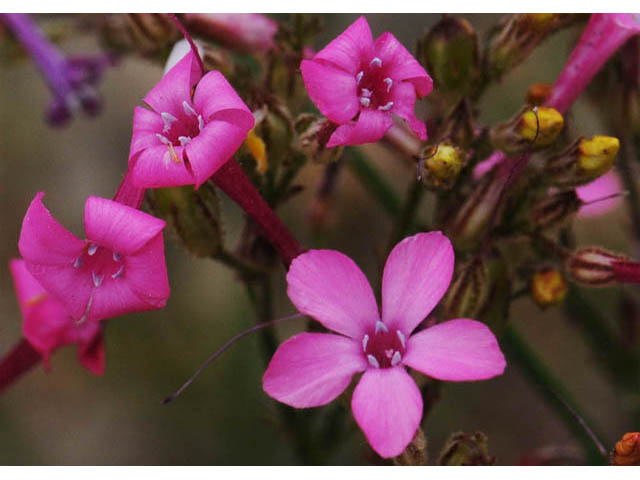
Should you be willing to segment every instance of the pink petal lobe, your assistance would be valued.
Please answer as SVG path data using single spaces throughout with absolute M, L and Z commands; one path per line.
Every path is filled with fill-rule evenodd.
M 364 16 L 361 16 L 342 33 L 315 55 L 314 60 L 320 60 L 325 61 L 355 76 L 361 69 L 362 64 L 370 61 L 373 56 L 373 37 L 369 26 Z
M 317 333 L 301 333 L 281 344 L 274 355 L 263 377 L 263 389 L 269 395 L 279 401 L 298 408 L 314 407 L 329 403 L 346 389 L 355 373 L 366 370 L 367 364 L 358 342 L 338 335 Z
M 168 71 L 156 85 L 144 98 L 144 102 L 150 106 L 158 113 L 167 112 L 178 118 L 182 115 L 183 108 L 182 103 L 191 99 L 191 90 L 200 78 L 200 67 L 193 53 L 189 52 L 185 57 L 176 64 L 172 69 Z
M 364 274 L 350 258 L 340 252 L 331 250 L 312 250 L 295 257 L 287 274 L 288 296 L 300 312 L 312 317 L 329 329 L 360 341 L 366 332 L 374 326 L 379 318 L 378 307 L 371 287 Z
M 183 158 L 183 147 L 179 146 L 173 147 L 179 162 L 175 162 L 167 146 L 163 145 L 147 148 L 134 158 L 135 164 L 131 173 L 132 183 L 139 188 L 157 188 L 195 184 L 195 180 L 193 176 L 186 167 Z
M 303 60 L 301 64 L 301 72 L 305 86 L 312 101 L 325 116 L 335 123 L 342 124 L 352 119 L 358 113 L 359 105 L 357 97 L 355 76 L 345 72 L 331 65 L 327 65 L 311 60 Z
M 495 337 L 488 327 L 480 322 L 468 319 L 457 319 L 441 323 L 426 329 L 410 337 L 407 342 L 407 349 L 403 359 L 403 363 L 433 378 L 450 381 L 467 381 L 488 379 L 502 374 L 506 366 L 506 362 Z
M 393 124 L 393 119 L 389 113 L 375 110 L 363 109 L 356 121 L 342 125 L 336 129 L 328 141 L 327 146 L 329 148 L 340 145 L 357 145 L 376 142 L 382 138 L 387 131 Z
M 354 391 L 352 399 L 352 410 L 357 423 L 363 431 L 370 445 L 382 458 L 388 458 L 400 455 L 411 441 L 420 423 L 423 411 L 423 403 L 421 394 L 416 384 L 403 367 L 376 369 L 370 368 L 364 374 Z
M 27 270 L 24 259 L 12 259 L 9 263 L 10 270 L 14 283 L 14 287 L 18 301 L 23 317 L 31 310 L 33 306 L 39 299 L 43 299 L 47 297 L 47 292 Z
M 620 177 L 616 172 L 612 170 L 598 178 L 592 182 L 576 188 L 576 192 L 580 200 L 586 203 L 595 202 L 591 204 L 582 206 L 578 212 L 578 217 L 585 218 L 600 216 L 618 207 L 622 202 L 622 198 L 618 196 L 605 200 L 593 202 L 608 196 L 620 193 L 623 189 Z
M 409 81 L 415 88 L 419 97 L 421 97 L 429 94 L 433 88 L 433 81 L 426 71 L 401 43 L 390 33 L 386 32 L 376 39 L 375 46 L 375 53 L 382 61 L 382 65 L 386 70 L 387 74 L 395 81 Z
M 160 145 L 162 144 L 156 134 L 162 133 L 164 126 L 164 122 L 159 114 L 142 107 L 135 107 L 134 111 L 133 128 L 133 132 L 130 147 L 129 160 L 137 153 L 147 148 Z
M 415 112 L 415 107 L 416 97 L 415 88 L 409 83 L 403 82 L 394 87 L 392 94 L 392 100 L 394 103 L 391 112 L 407 121 L 410 127 L 421 140 L 427 141 L 427 133 L 425 123 L 417 119 Z
M 388 257 L 384 270 L 382 284 L 382 320 L 391 329 L 398 329 L 408 336 L 423 319 L 433 310 L 448 288 L 453 273 L 454 261 L 454 252 L 450 240 L 439 231 L 419 234 L 406 238 L 396 245 Z
M 85 206 L 85 216 L 84 220 L 87 237 L 90 241 L 107 248 L 121 255 L 129 255 L 135 252 L 161 232 L 165 225 L 164 221 L 141 211 L 114 201 L 97 197 L 88 197 Z
M 207 123 L 205 128 L 185 147 L 188 159 L 195 181 L 196 189 L 232 157 L 245 140 L 248 131 L 226 121 L 214 120 Z
M 248 131 L 253 127 L 254 121 L 252 113 L 223 75 L 217 71 L 213 71 L 206 74 L 198 84 L 194 96 L 194 102 L 195 110 L 201 114 L 206 121 L 217 112 L 225 110 L 236 110 L 238 125 L 242 128 Z
M 35 196 L 26 213 L 23 223 L 18 245 L 22 257 L 30 263 L 35 263 L 51 265 L 71 264 L 78 256 L 84 247 L 84 242 L 78 238 L 57 222 L 42 203 L 43 191 Z

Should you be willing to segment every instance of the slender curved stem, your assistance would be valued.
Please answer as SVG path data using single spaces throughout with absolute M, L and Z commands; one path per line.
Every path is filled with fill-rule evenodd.
M 41 361 L 41 356 L 31 345 L 27 340 L 23 338 L 13 348 L 0 362 L 0 394 L 40 361 Z

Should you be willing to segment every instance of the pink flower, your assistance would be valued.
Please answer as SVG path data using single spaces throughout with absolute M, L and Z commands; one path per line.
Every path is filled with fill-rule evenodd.
M 604 214 L 613 209 L 617 208 L 622 201 L 620 196 L 615 197 L 600 201 L 600 199 L 621 193 L 623 189 L 619 175 L 613 170 L 598 178 L 594 181 L 585 185 L 576 188 L 576 192 L 578 196 L 583 202 L 587 203 L 587 205 L 582 206 L 578 212 L 578 216 L 584 218 L 596 217 Z
M 417 119 L 414 112 L 416 98 L 429 94 L 434 83 L 425 70 L 397 39 L 389 32 L 384 33 L 374 41 L 365 17 L 361 17 L 311 59 L 301 61 L 301 71 L 305 85 L 313 102 L 328 119 L 340 125 L 330 138 L 327 147 L 342 145 L 353 145 L 379 141 L 393 124 L 392 114 L 406 120 L 419 138 L 423 140 L 427 138 L 425 124 Z
M 188 28 L 201 35 L 211 37 L 230 48 L 244 52 L 267 51 L 275 47 L 274 37 L 278 29 L 277 22 L 265 15 L 252 13 L 187 13 L 183 16 Z
M 129 157 L 134 185 L 141 188 L 152 188 L 194 184 L 198 187 L 231 158 L 242 143 L 254 123 L 253 115 L 221 73 L 213 71 L 201 76 L 198 61 L 190 51 L 181 61 L 177 63 L 145 97 L 144 101 L 152 110 L 136 107 L 134 114 L 133 132 Z
M 80 323 L 96 321 L 128 313 L 163 308 L 166 303 L 169 293 L 162 232 L 165 222 L 138 210 L 113 201 L 91 196 L 86 200 L 84 221 L 87 240 L 82 240 L 71 233 L 56 221 L 42 203 L 44 192 L 39 192 L 31 203 L 24 218 L 18 246 L 27 268 L 44 289 L 61 301 L 74 319 Z
M 12 259 L 9 264 L 23 318 L 22 330 L 24 336 L 36 350 L 41 354 L 45 368 L 49 368 L 50 355 L 58 348 L 66 345 L 75 344 L 79 346 L 78 357 L 79 363 L 92 373 L 98 375 L 103 374 L 105 361 L 104 348 L 100 324 L 96 322 L 86 322 L 79 324 L 70 316 L 63 304 L 49 294 L 28 271 L 24 260 Z
M 411 334 L 434 308 L 447 290 L 453 273 L 454 253 L 450 241 L 439 232 L 419 234 L 401 241 L 391 252 L 385 266 L 382 283 L 382 317 L 380 317 L 374 294 L 365 276 L 352 260 L 339 252 L 330 250 L 311 250 L 294 259 L 287 275 L 288 295 L 299 311 L 310 316 L 338 334 L 302 333 L 290 338 L 279 347 L 264 374 L 263 387 L 266 393 L 279 401 L 298 408 L 321 406 L 333 400 L 347 388 L 354 374 L 364 372 L 353 394 L 352 409 L 355 418 L 374 450 L 384 458 L 399 455 L 411 441 L 422 418 L 423 403 L 419 389 L 404 367 L 408 366 L 434 378 L 452 381 L 465 381 L 486 379 L 502 374 L 506 364 L 495 337 L 483 323 L 467 319 L 451 320 Z

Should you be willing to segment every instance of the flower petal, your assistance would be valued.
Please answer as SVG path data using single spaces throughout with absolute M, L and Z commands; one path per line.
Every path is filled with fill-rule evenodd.
M 132 183 L 139 188 L 156 188 L 187 185 L 194 184 L 195 180 L 193 176 L 186 167 L 183 158 L 183 147 L 179 146 L 173 148 L 179 161 L 175 162 L 168 148 L 165 144 L 145 149 L 134 159 L 135 163 L 131 175 Z
M 92 196 L 87 199 L 85 206 L 85 213 L 84 220 L 87 237 L 90 241 L 107 248 L 121 255 L 129 255 L 135 252 L 161 232 L 166 223 L 162 220 L 134 208 L 110 200 Z
M 341 34 L 315 55 L 314 60 L 320 60 L 328 62 L 337 67 L 354 76 L 360 71 L 363 63 L 370 61 L 373 56 L 373 39 L 371 31 L 365 17 L 361 16 Z
M 9 263 L 10 271 L 13 279 L 14 287 L 18 301 L 23 317 L 25 317 L 35 304 L 44 299 L 48 296 L 46 291 L 28 271 L 24 260 L 20 259 L 12 259 Z
M 410 337 L 407 342 L 407 349 L 403 359 L 403 363 L 433 378 L 450 381 L 467 381 L 488 379 L 502 374 L 506 366 L 506 362 L 495 337 L 489 328 L 481 322 L 468 319 L 457 319 L 442 323 L 426 329 Z
M 198 84 L 195 91 L 194 100 L 195 110 L 201 114 L 207 122 L 213 114 L 226 110 L 234 110 L 237 117 L 238 126 L 248 131 L 254 126 L 254 119 L 252 114 L 248 107 L 221 73 L 217 71 L 213 71 L 206 74 Z
M 345 390 L 354 374 L 367 369 L 367 364 L 361 349 L 360 343 L 338 335 L 317 333 L 302 333 L 291 338 L 278 347 L 263 377 L 263 389 L 269 395 L 279 401 L 298 408 L 313 407 L 323 405 L 333 400 Z
M 350 120 L 357 114 L 359 107 L 357 96 L 355 76 L 338 69 L 331 65 L 325 65 L 313 60 L 303 60 L 301 64 L 301 71 L 304 83 L 311 99 L 322 113 L 335 123 L 341 124 Z
M 196 189 L 232 157 L 245 140 L 248 131 L 228 121 L 213 120 L 207 123 L 204 129 L 185 147 L 189 163 L 194 176 Z
M 390 458 L 401 454 L 413 438 L 422 418 L 423 404 L 420 392 L 416 384 L 403 367 L 392 367 L 394 368 L 369 369 L 365 372 L 354 391 L 352 399 L 352 409 L 356 421 L 364 433 L 369 443 L 376 452 L 384 458 Z
M 580 200 L 586 203 L 595 201 L 622 192 L 623 188 L 619 175 L 613 170 L 585 185 L 576 188 L 576 192 Z M 578 212 L 578 217 L 583 218 L 595 217 L 603 214 L 617 207 L 623 202 L 620 196 L 582 206 Z
M 327 146 L 329 148 L 340 145 L 356 145 L 375 142 L 381 139 L 389 128 L 393 125 L 393 121 L 389 113 L 375 110 L 364 109 L 360 113 L 358 119 L 354 122 L 342 125 L 336 129 L 328 141 Z
M 147 148 L 154 146 L 161 145 L 161 142 L 156 134 L 161 133 L 164 127 L 164 122 L 159 114 L 142 107 L 135 107 L 134 111 L 133 132 L 130 147 L 129 160 L 137 153 Z
M 384 269 L 382 285 L 382 320 L 391 329 L 400 329 L 407 337 L 423 319 L 433 310 L 448 288 L 453 273 L 454 261 L 454 252 L 450 240 L 439 231 L 419 234 L 406 238 L 396 245 L 389 255 Z
M 288 286 L 287 294 L 299 311 L 314 318 L 327 328 L 359 340 L 375 325 L 379 318 L 379 312 L 373 292 L 364 274 L 350 258 L 340 252 L 331 250 L 311 250 L 296 257 L 292 262 L 286 278 Z
M 190 52 L 170 70 L 162 78 L 144 98 L 144 102 L 150 106 L 158 113 L 168 112 L 177 117 L 182 115 L 183 108 L 182 103 L 191 99 L 191 90 L 201 77 L 200 67 L 192 51 Z
M 156 309 L 164 307 L 170 294 L 170 290 L 165 259 L 163 238 L 162 234 L 159 234 L 151 240 L 133 255 L 127 256 L 124 260 L 126 264 L 124 273 L 121 279 L 127 282 L 132 290 L 148 306 L 136 311 Z
M 426 141 L 427 137 L 426 124 L 415 117 L 415 109 L 416 95 L 414 86 L 406 82 L 401 82 L 393 88 L 391 98 L 394 103 L 391 112 L 407 121 L 410 127 L 421 140 Z
M 51 265 L 71 264 L 79 255 L 84 247 L 85 243 L 70 232 L 56 221 L 42 203 L 43 192 L 39 192 L 32 201 L 26 213 L 23 223 L 18 244 L 20 253 L 24 259 L 31 263 L 35 263 Z
M 405 80 L 412 83 L 420 97 L 427 95 L 431 92 L 433 85 L 432 79 L 424 69 L 402 44 L 389 32 L 386 32 L 376 39 L 374 48 L 376 56 L 382 60 L 382 65 L 388 75 L 395 81 L 400 81 Z

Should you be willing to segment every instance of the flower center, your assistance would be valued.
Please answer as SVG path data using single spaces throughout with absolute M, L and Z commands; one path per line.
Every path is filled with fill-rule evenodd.
M 155 133 L 161 142 L 168 146 L 173 155 L 173 147 L 178 146 L 185 146 L 195 137 L 196 137 L 205 126 L 204 118 L 186 101 L 183 101 L 182 105 L 183 109 L 178 118 L 169 112 L 162 112 L 161 115 L 164 125 L 161 133 Z
M 362 107 L 376 109 L 382 111 L 389 111 L 393 106 L 393 101 L 391 101 L 391 92 L 394 83 L 392 79 L 387 75 L 380 58 L 375 57 L 357 73 L 356 77 L 358 97 Z
M 406 349 L 406 339 L 403 333 L 399 330 L 389 330 L 387 326 L 382 322 L 378 321 L 373 332 L 364 335 L 362 342 L 363 352 L 369 364 L 375 368 L 387 368 L 398 365 L 401 361 Z
M 86 271 L 91 273 L 93 283 L 96 288 L 101 286 L 106 279 L 110 279 L 114 280 L 120 278 L 125 272 L 125 265 L 121 256 L 117 253 L 105 248 L 89 242 L 82 253 L 75 261 L 73 266 L 78 269 L 86 269 Z

